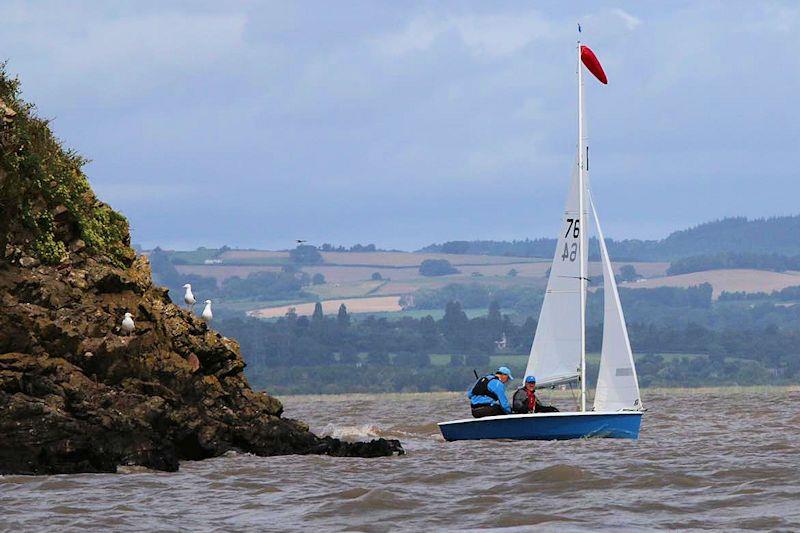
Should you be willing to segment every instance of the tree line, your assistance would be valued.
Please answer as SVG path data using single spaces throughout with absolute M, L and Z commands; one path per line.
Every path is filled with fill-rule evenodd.
M 536 319 L 513 320 L 494 302 L 485 315 L 469 319 L 458 301 L 446 303 L 444 316 L 438 320 L 431 317 L 390 319 L 371 316 L 355 319 L 343 305 L 335 316 L 325 316 L 320 305 L 310 318 L 291 313 L 273 322 L 239 317 L 222 320 L 218 326 L 222 334 L 239 340 L 253 384 L 279 392 L 322 392 L 302 381 L 280 379 L 299 372 L 326 376 L 326 392 L 421 390 L 459 390 L 467 385 L 473 368 L 483 371 L 490 370 L 490 356 L 494 354 L 524 354 L 529 351 L 536 325 Z M 655 320 L 629 321 L 628 330 L 636 360 L 642 386 L 689 386 L 739 384 L 796 383 L 800 380 L 800 306 L 785 307 L 772 305 L 703 307 L 706 288 L 697 289 L 696 297 L 657 296 L 673 306 L 668 314 L 659 314 Z M 594 320 L 587 328 L 587 351 L 599 352 L 602 342 L 602 324 Z M 443 367 L 440 355 L 436 355 L 439 367 L 431 360 L 434 354 L 448 354 Z M 507 347 L 500 351 L 497 341 L 506 336 Z M 708 316 L 704 323 L 693 321 L 692 316 Z M 592 366 L 589 373 L 591 384 L 596 373 L 596 366 Z M 339 376 L 331 384 L 330 376 Z
M 683 258 L 673 261 L 668 269 L 667 274 L 672 275 L 720 269 L 753 269 L 780 272 L 791 270 L 800 270 L 800 255 L 794 256 L 786 256 L 773 253 L 767 254 L 728 252 L 722 252 L 714 254 L 699 255 Z
M 717 299 L 721 302 L 770 300 L 784 302 L 793 301 L 800 301 L 800 286 L 790 286 L 783 289 L 770 292 L 771 293 L 761 292 L 748 293 L 741 291 L 737 291 L 733 292 L 723 291 Z
M 470 363 L 483 364 L 496 349 L 496 342 L 505 334 L 512 350 L 528 350 L 536 322 L 532 319 L 516 325 L 507 315 L 503 316 L 498 305 L 492 305 L 485 316 L 469 319 L 458 301 L 448 302 L 443 318 L 436 320 L 430 316 L 419 318 L 405 317 L 398 319 L 377 318 L 371 315 L 357 320 L 352 318 L 343 304 L 335 316 L 324 316 L 319 303 L 311 317 L 299 316 L 292 312 L 274 321 L 267 321 L 246 317 L 236 317 L 223 320 L 218 325 L 219 330 L 227 336 L 237 339 L 250 364 L 272 366 L 300 366 L 341 364 L 354 365 L 360 363 L 403 366 L 429 366 L 431 354 L 448 353 L 470 356 Z

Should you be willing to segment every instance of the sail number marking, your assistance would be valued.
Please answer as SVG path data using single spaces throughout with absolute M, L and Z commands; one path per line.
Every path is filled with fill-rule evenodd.
M 568 227 L 563 238 L 569 238 L 570 236 L 576 240 L 580 234 L 580 219 L 567 218 Z M 570 244 L 565 242 L 563 251 L 561 255 L 562 262 L 568 260 L 572 262 L 576 260 L 578 248 L 578 243 L 574 243 Z
M 569 224 L 567 230 L 565 234 L 565 238 L 568 238 L 572 231 L 573 238 L 578 238 L 580 233 L 580 219 L 567 218 L 566 220 Z
M 570 244 L 565 243 L 562 255 L 561 256 L 562 261 L 569 259 L 569 261 L 574 262 L 576 258 L 577 254 L 577 243 L 573 243 L 570 248 Z

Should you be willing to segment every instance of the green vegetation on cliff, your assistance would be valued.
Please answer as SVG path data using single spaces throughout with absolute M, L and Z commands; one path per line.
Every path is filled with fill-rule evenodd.
M 0 74 L 0 309 L 0 475 L 114 472 L 119 465 L 137 465 L 164 470 L 177 470 L 180 460 L 198 460 L 235 450 L 264 455 L 303 453 L 373 457 L 403 452 L 398 442 L 380 439 L 367 443 L 348 443 L 328 437 L 316 437 L 304 423 L 282 418 L 282 404 L 272 396 L 252 391 L 243 373 L 244 365 L 237 343 L 210 329 L 199 317 L 170 303 L 166 290 L 153 284 L 147 258 L 134 256 L 125 219 L 95 197 L 81 169 L 84 159 L 62 147 L 49 130 L 47 122 L 34 116 L 33 107 L 19 99 L 19 82 Z M 134 328 L 122 331 L 119 321 L 126 312 L 133 316 Z
M 126 219 L 95 197 L 81 168 L 87 161 L 75 152 L 64 148 L 48 128 L 48 121 L 35 116 L 35 107 L 20 98 L 20 82 L 6 74 L 4 63 L 0 68 L 0 170 L 0 208 L 5 211 L 0 228 L 0 252 L 4 251 L 8 243 L 16 243 L 22 246 L 21 252 L 32 256 L 47 264 L 56 264 L 65 260 L 70 250 L 85 248 L 94 253 L 104 255 L 117 265 L 129 264 L 135 255 L 129 244 L 129 231 Z

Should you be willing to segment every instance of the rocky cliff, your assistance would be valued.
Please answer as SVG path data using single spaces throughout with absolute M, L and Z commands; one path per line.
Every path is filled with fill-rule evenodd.
M 381 439 L 365 443 L 349 443 L 313 435 L 303 423 L 282 417 L 282 404 L 274 397 L 251 390 L 243 373 L 244 364 L 236 341 L 222 337 L 189 312 L 171 303 L 164 288 L 153 285 L 148 263 L 130 248 L 127 220 L 95 197 L 81 169 L 84 159 L 63 148 L 31 106 L 20 99 L 18 84 L 0 68 L 0 473 L 44 474 L 80 472 L 114 472 L 119 465 L 139 465 L 162 470 L 177 470 L 179 460 L 203 459 L 236 450 L 262 455 L 309 454 L 374 457 L 402 453 L 399 442 Z M 136 328 L 129 336 L 119 329 L 125 311 L 133 314 Z

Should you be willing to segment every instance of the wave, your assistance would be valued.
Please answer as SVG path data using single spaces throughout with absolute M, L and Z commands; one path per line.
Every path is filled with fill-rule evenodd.
M 525 484 L 532 484 L 544 482 L 570 482 L 578 480 L 583 480 L 591 477 L 591 474 L 586 470 L 576 466 L 563 464 L 556 464 L 539 469 L 525 472 L 515 477 L 513 481 Z
M 742 410 L 742 398 L 731 394 L 710 396 L 679 392 L 650 403 L 653 409 L 644 420 L 641 440 L 589 439 L 563 442 L 503 441 L 442 442 L 433 419 L 445 419 L 448 406 L 436 399 L 415 398 L 413 406 L 382 400 L 336 412 L 348 418 L 319 418 L 314 431 L 341 438 L 367 440 L 379 437 L 399 438 L 410 452 L 401 459 L 346 459 L 321 456 L 259 457 L 238 452 L 205 461 L 182 461 L 178 473 L 165 473 L 135 468 L 120 469 L 138 475 L 0 476 L 0 530 L 36 531 L 51 523 L 64 529 L 143 530 L 204 530 L 211 524 L 218 530 L 310 529 L 328 531 L 496 530 L 500 531 L 616 529 L 620 531 L 666 529 L 740 530 L 744 528 L 800 530 L 797 466 L 800 449 L 794 426 L 800 424 L 796 402 L 779 389 L 770 399 L 781 408 Z M 300 418 L 314 419 L 314 403 L 299 403 L 310 412 Z
M 376 438 L 384 436 L 382 430 L 377 425 L 368 423 L 359 425 L 346 425 L 328 424 L 317 433 L 322 436 L 328 436 L 344 440 L 357 440 L 371 438 Z
M 427 423 L 425 424 L 401 424 L 393 426 L 392 425 L 391 432 L 399 437 L 406 436 L 429 437 L 433 435 L 440 435 L 439 429 L 437 423 Z
M 324 510 L 338 514 L 355 512 L 361 513 L 379 510 L 395 511 L 400 510 L 411 510 L 420 506 L 423 502 L 418 499 L 401 494 L 396 491 L 376 488 L 368 489 L 357 488 L 347 491 L 343 491 L 344 495 L 333 496 L 331 500 L 323 504 Z

